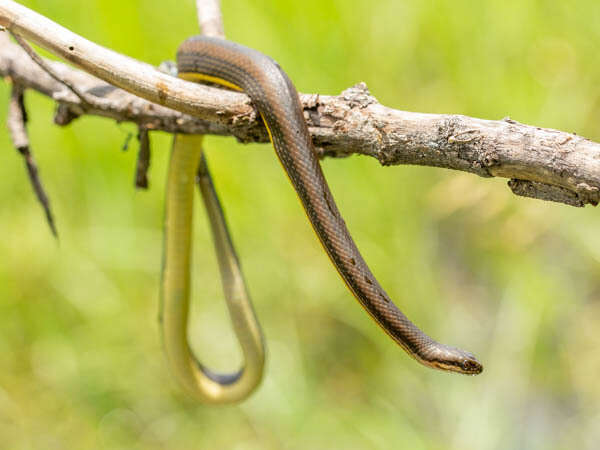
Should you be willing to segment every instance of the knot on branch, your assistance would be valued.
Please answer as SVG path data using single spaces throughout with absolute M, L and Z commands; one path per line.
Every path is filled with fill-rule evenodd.
M 512 179 L 508 181 L 508 185 L 514 194 L 525 197 L 557 202 L 577 207 L 584 207 L 587 203 L 595 206 L 598 204 L 600 195 L 599 189 L 584 183 L 577 184 L 577 192 L 558 186 L 534 181 L 518 179 Z
M 361 108 L 365 108 L 371 104 L 379 102 L 371 95 L 365 82 L 360 82 L 344 90 L 340 95 L 340 98 L 347 102 L 348 106 L 351 108 L 357 107 Z

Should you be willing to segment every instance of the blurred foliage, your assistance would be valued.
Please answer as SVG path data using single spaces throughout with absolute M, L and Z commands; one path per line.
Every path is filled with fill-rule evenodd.
M 433 337 L 474 351 L 485 364 L 485 373 L 473 378 L 432 371 L 413 362 L 367 317 L 343 286 L 316 239 L 270 147 L 238 144 L 232 139 L 208 138 L 209 157 L 270 348 L 266 377 L 260 389 L 243 405 L 227 407 L 198 406 L 181 392 L 165 366 L 157 325 L 158 291 L 161 260 L 163 193 L 170 135 L 152 133 L 151 190 L 134 191 L 135 143 L 125 152 L 120 149 L 134 126 L 86 116 L 64 129 L 52 124 L 53 103 L 39 94 L 27 92 L 32 142 L 57 218 L 61 241 L 52 239 L 26 179 L 25 172 L 4 131 L 0 135 L 1 198 L 0 219 L 0 432 L 3 448 L 227 449 L 531 449 L 596 448 L 600 439 L 600 241 L 598 212 L 514 197 L 503 180 L 485 180 L 467 174 L 420 167 L 381 168 L 374 160 L 359 157 L 323 161 L 324 170 L 343 214 L 367 260 L 397 304 Z M 283 65 L 301 91 L 334 94 L 361 80 L 384 105 L 408 110 L 460 114 L 496 119 L 508 116 L 522 122 L 571 131 L 600 142 L 600 4 L 595 0 L 556 2 L 548 0 L 471 1 L 323 0 L 222 0 L 227 37 L 270 54 Z M 193 2 L 91 0 L 29 0 L 22 3 L 95 42 L 153 64 L 172 58 L 179 42 L 198 31 Z M 231 369 L 240 361 L 222 300 L 214 256 L 204 216 L 197 207 L 192 338 L 197 354 L 216 368 Z M 0 82 L 1 105 L 6 106 L 10 85 Z

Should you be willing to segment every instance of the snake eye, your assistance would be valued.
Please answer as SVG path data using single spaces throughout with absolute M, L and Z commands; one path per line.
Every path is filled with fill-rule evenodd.
M 476 360 L 472 360 L 466 359 L 461 362 L 461 366 L 463 370 L 465 373 L 474 374 L 478 374 L 482 372 L 483 368 Z

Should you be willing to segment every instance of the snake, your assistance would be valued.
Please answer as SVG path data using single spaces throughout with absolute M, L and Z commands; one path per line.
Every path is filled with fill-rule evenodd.
M 276 154 L 293 187 L 318 238 L 343 281 L 367 313 L 405 352 L 426 367 L 470 375 L 482 373 L 483 366 L 471 352 L 437 342 L 422 331 L 396 306 L 372 273 L 351 236 L 336 204 L 321 169 L 317 153 L 311 138 L 297 91 L 293 83 L 277 62 L 261 52 L 224 39 L 199 35 L 186 39 L 177 50 L 178 76 L 187 81 L 216 84 L 248 95 L 263 121 Z M 200 145 L 190 136 L 177 136 L 182 138 L 179 152 L 175 143 L 171 158 L 167 188 L 167 201 L 165 251 L 162 287 L 162 322 L 184 325 L 187 317 L 183 309 L 187 303 L 184 272 L 189 272 L 189 242 L 175 235 L 188 236 L 190 232 L 191 199 L 178 197 L 177 184 L 189 193 L 193 188 L 194 174 L 201 158 Z M 258 366 L 264 362 L 264 353 L 260 353 L 260 331 L 256 331 L 252 308 L 234 306 L 235 317 L 233 321 L 246 361 L 238 373 L 220 375 L 211 372 L 195 359 L 187 343 L 183 345 L 184 333 L 174 325 L 162 333 L 167 337 L 166 347 L 178 348 L 171 364 L 190 389 L 200 393 L 198 397 L 210 401 L 237 401 L 257 386 Z M 169 343 L 170 335 L 177 336 Z M 250 381 L 242 382 L 246 375 Z
M 239 402 L 248 396 L 261 383 L 265 362 L 265 347 L 262 332 L 251 301 L 241 268 L 203 150 L 203 135 L 176 135 L 173 143 L 167 178 L 165 220 L 164 254 L 161 289 L 161 303 L 159 319 L 168 362 L 175 376 L 188 393 L 201 402 L 214 404 Z M 210 224 L 226 301 L 234 330 L 244 358 L 244 366 L 235 373 L 220 373 L 210 369 L 196 359 L 187 339 L 190 290 L 191 245 L 194 188 L 196 183 L 199 187 Z

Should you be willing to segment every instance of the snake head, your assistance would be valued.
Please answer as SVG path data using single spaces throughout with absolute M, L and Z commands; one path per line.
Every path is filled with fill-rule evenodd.
M 438 350 L 432 358 L 424 362 L 431 367 L 441 370 L 455 372 L 468 375 L 477 375 L 483 371 L 483 367 L 473 354 L 457 348 L 447 346 L 443 346 L 443 348 Z
M 459 364 L 460 370 L 457 370 L 458 372 L 469 375 L 477 375 L 483 371 L 483 366 L 473 355 L 469 354 L 469 357 L 463 358 Z

